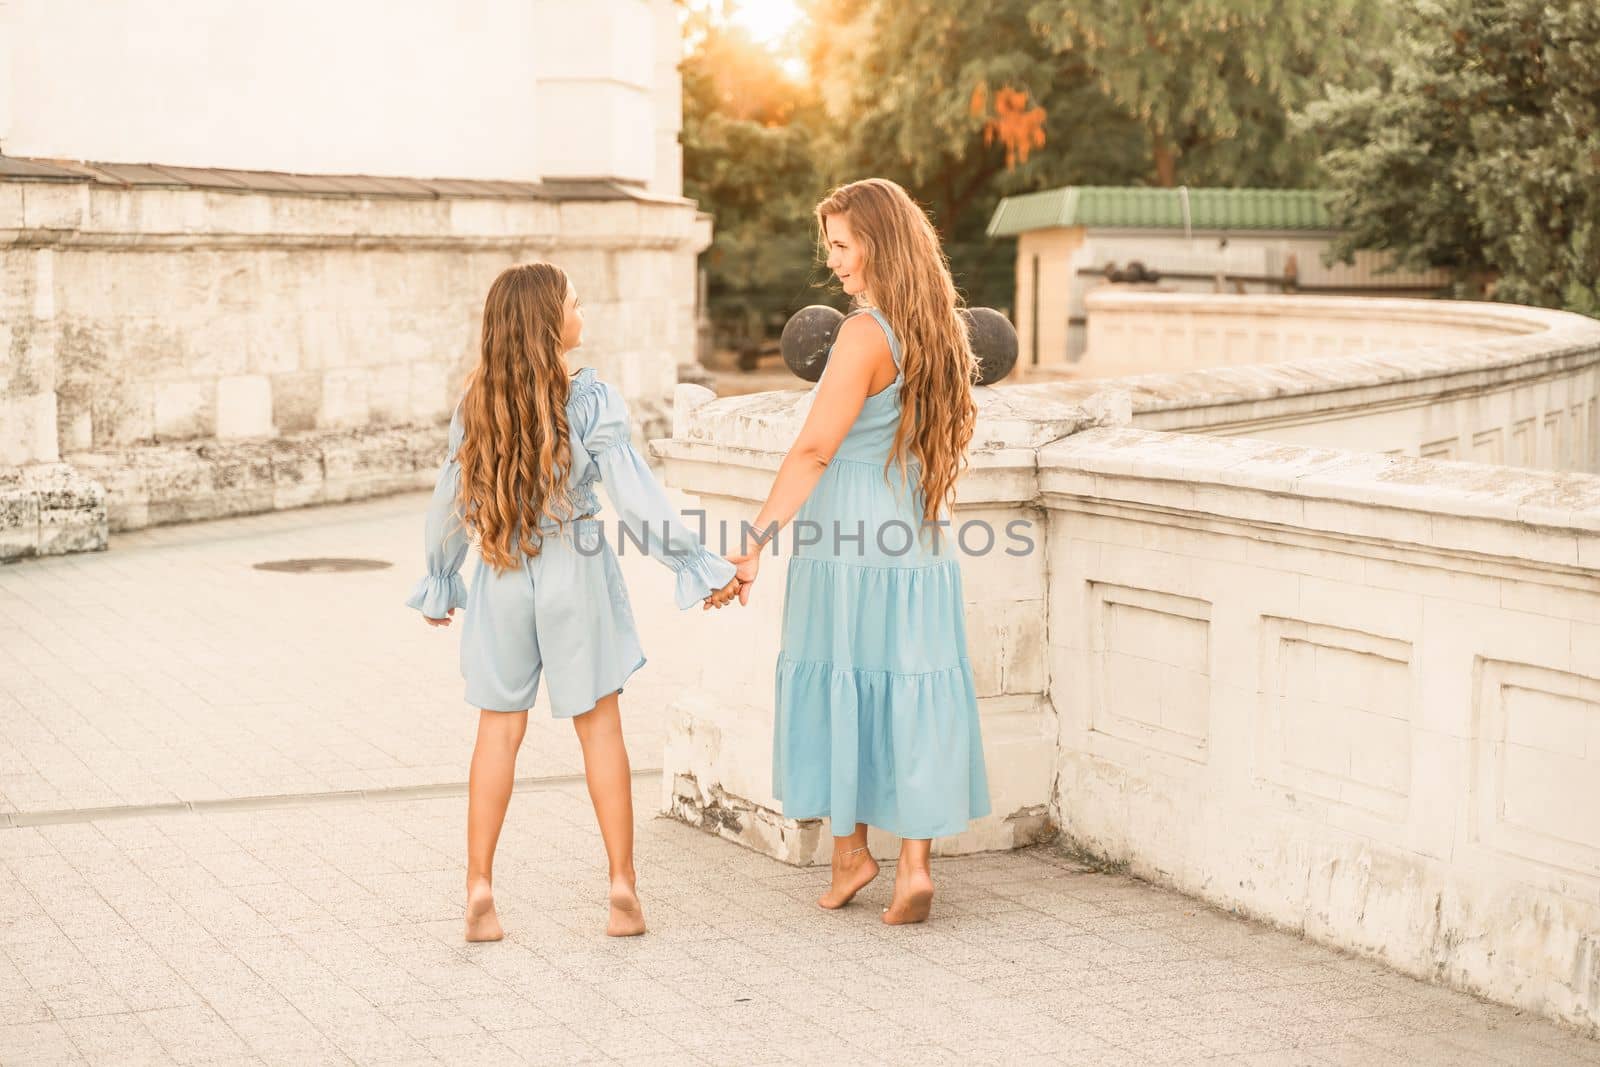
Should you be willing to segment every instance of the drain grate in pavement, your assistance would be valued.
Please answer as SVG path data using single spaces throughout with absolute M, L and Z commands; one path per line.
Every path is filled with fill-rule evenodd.
M 389 561 L 357 558 L 303 558 L 263 562 L 254 565 L 254 569 L 287 573 L 336 573 L 384 569 L 393 566 Z

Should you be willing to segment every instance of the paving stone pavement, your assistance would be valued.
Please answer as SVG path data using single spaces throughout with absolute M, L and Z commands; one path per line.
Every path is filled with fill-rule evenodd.
M 331 791 L 403 788 L 464 781 L 477 716 L 463 701 L 457 654 L 459 628 L 432 630 L 402 603 L 422 571 L 422 529 L 427 495 L 407 494 L 378 501 L 118 534 L 108 552 L 24 561 L 0 568 L 0 815 L 180 803 Z M 621 700 L 636 766 L 658 766 L 666 705 L 672 689 L 695 682 L 685 665 L 661 653 L 677 628 L 718 622 L 695 609 L 678 616 L 667 568 L 632 551 L 621 558 L 648 662 L 625 689 Z M 533 777 L 581 774 L 581 757 L 569 724 L 552 721 L 541 690 L 518 772 Z M 356 557 L 391 562 L 390 569 L 360 572 L 284 574 L 253 569 L 258 562 L 308 557 Z
M 649 812 L 654 783 L 641 783 L 638 859 L 650 933 L 636 940 L 605 939 L 603 855 L 585 794 L 577 784 L 523 790 L 514 799 L 495 874 L 507 941 L 473 946 L 461 941 L 463 799 L 334 802 L 101 820 L 0 831 L 0 1064 L 602 1063 L 681 1064 L 891 1063 L 1360 1065 L 1600 1063 L 1600 1045 L 1547 1023 L 1385 971 L 1123 877 L 1091 872 L 1051 849 L 936 861 L 936 919 L 921 928 L 888 928 L 877 920 L 890 892 L 890 868 L 843 912 L 825 913 L 814 905 L 826 872 L 789 867 Z
M 535 711 L 519 767 L 521 776 L 495 874 L 508 940 L 491 946 L 461 942 L 463 796 L 473 713 L 461 703 L 453 637 L 428 630 L 398 604 L 417 574 L 419 497 L 119 535 L 111 552 L 0 567 L 0 1064 L 813 1063 L 1196 1064 L 1600 1064 L 1600 1042 L 1539 1019 L 1404 977 L 1121 876 L 1093 872 L 1052 848 L 936 861 L 935 921 L 908 929 L 881 925 L 893 868 L 841 913 L 815 907 L 827 873 L 789 867 L 654 814 L 657 778 L 640 774 L 638 862 L 651 933 L 625 942 L 605 939 L 603 857 L 569 728 Z M 636 767 L 658 760 L 666 696 L 692 680 L 680 666 L 655 658 L 623 695 Z M 645 645 L 677 624 L 664 567 L 624 560 Z M 252 563 L 307 555 L 391 559 L 393 570 L 285 576 L 252 570 Z

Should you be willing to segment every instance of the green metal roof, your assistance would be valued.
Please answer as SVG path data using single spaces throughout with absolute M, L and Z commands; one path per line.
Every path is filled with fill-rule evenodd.
M 1187 198 L 1189 230 L 1326 230 L 1330 228 L 1322 190 L 1309 190 L 1073 186 L 1002 198 L 986 230 L 990 237 L 1012 236 L 1036 229 L 1077 226 L 1102 228 L 1185 229 L 1185 198 Z

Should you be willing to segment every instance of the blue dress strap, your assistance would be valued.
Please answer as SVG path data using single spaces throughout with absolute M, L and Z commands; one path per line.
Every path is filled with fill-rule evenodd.
M 898 338 L 886 318 L 879 309 L 871 306 L 857 309 L 846 316 L 847 319 L 861 313 L 869 314 L 876 320 L 884 332 L 889 343 L 891 355 L 898 372 L 901 368 L 902 360 L 902 354 Z

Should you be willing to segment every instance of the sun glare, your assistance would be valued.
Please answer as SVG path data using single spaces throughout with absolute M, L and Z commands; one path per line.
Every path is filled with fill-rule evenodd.
M 754 40 L 774 50 L 778 50 L 785 42 L 785 37 L 801 18 L 803 14 L 796 0 L 742 0 L 730 5 L 728 21 L 746 30 Z

